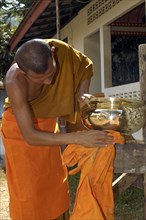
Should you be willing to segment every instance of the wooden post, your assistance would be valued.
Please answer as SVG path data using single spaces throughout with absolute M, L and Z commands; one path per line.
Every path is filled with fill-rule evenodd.
M 139 46 L 139 65 L 140 81 L 140 85 L 141 99 L 144 101 L 145 105 L 145 110 L 146 108 L 146 44 L 142 44 L 140 45 Z M 144 205 L 144 219 L 146 219 L 146 173 L 144 173 L 144 198 L 145 196 Z M 143 132 L 144 142 L 146 146 L 146 122 L 143 128 Z M 146 109 L 145 112 L 146 114 Z
M 116 144 L 116 155 L 114 163 L 114 167 L 115 173 L 130 173 L 135 175 L 136 174 L 142 174 L 146 173 L 146 149 L 145 144 L 139 144 L 135 143 L 129 144 L 130 143 L 126 144 L 120 145 L 122 144 Z
M 130 186 L 131 186 L 131 184 L 135 182 L 140 175 L 141 174 L 135 174 L 135 175 L 131 173 L 122 173 L 112 184 L 112 186 L 114 194 L 114 200 L 117 196 L 118 198 L 122 193 L 124 191 Z
M 56 23 L 57 35 L 57 39 L 60 39 L 60 17 L 59 4 L 59 0 L 56 0 Z
M 140 81 L 140 85 L 141 99 L 144 101 L 145 105 L 146 108 L 146 44 L 141 44 L 139 47 L 139 67 Z M 143 128 L 144 143 L 145 142 L 146 144 L 146 123 Z
M 59 0 L 56 0 L 56 26 L 57 34 L 56 32 L 57 38 L 58 39 L 60 39 L 60 13 Z M 59 128 L 61 133 L 66 133 L 66 123 L 65 119 L 61 118 L 58 118 L 58 122 Z M 66 146 L 67 145 L 61 145 L 62 152 L 63 150 L 64 152 L 64 150 Z

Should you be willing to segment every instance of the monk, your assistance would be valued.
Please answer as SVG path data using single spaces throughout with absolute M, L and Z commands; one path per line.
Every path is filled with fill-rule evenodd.
M 10 216 L 13 220 L 17 219 L 22 220 L 54 220 L 52 219 L 64 220 L 69 218 L 68 212 L 69 208 L 69 193 L 67 181 L 67 173 L 65 164 L 63 163 L 62 156 L 60 149 L 60 145 L 77 144 L 89 147 L 107 146 L 109 144 L 113 143 L 113 138 L 104 131 L 87 130 L 70 133 L 58 133 L 56 129 L 56 121 L 57 117 L 62 117 L 66 120 L 72 123 L 76 123 L 80 120 L 79 111 L 79 104 L 80 98 L 84 93 L 88 93 L 89 86 L 93 71 L 92 61 L 83 54 L 69 45 L 61 41 L 53 39 L 46 41 L 39 39 L 33 39 L 23 44 L 15 53 L 15 61 L 8 71 L 5 78 L 5 84 L 8 97 L 5 102 L 5 110 L 2 117 L 2 136 L 5 149 L 6 159 L 6 170 L 10 200 Z

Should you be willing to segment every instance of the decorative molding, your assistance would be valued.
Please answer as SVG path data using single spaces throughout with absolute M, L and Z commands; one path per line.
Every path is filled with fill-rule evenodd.
M 126 85 L 114 86 L 116 87 L 105 88 L 103 92 L 104 92 L 105 96 L 110 97 L 128 98 L 139 99 L 137 100 L 141 99 L 140 92 L 140 83 L 138 82 L 134 82 L 136 83 L 131 83 Z
M 91 6 L 89 8 L 87 11 L 87 21 L 88 25 L 90 24 L 104 14 L 118 4 L 122 1 L 124 0 L 99 0 L 97 1 Z
M 130 91 L 132 92 L 127 92 L 117 93 L 109 95 L 109 97 L 113 97 L 124 98 L 131 99 L 135 99 L 139 100 L 140 98 L 140 91 Z
M 138 23 L 130 23 L 126 22 L 128 23 L 121 22 L 123 23 L 119 22 L 114 22 L 110 25 L 116 27 L 116 26 L 125 27 L 146 27 L 146 24 Z
M 146 32 L 142 32 L 138 31 L 137 32 L 133 31 L 112 31 L 111 34 L 113 36 L 119 36 L 117 35 L 126 36 L 146 36 Z

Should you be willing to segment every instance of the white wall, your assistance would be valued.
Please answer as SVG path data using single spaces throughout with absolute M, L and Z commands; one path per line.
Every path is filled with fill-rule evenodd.
M 61 30 L 61 39 L 68 38 L 68 43 L 75 47 L 77 49 L 84 53 L 92 59 L 94 66 L 95 72 L 94 70 L 94 75 L 92 79 L 90 89 L 90 93 L 100 92 L 105 92 L 106 96 L 114 95 L 119 96 L 123 95 L 123 97 L 127 96 L 128 97 L 133 96 L 138 93 L 139 95 L 139 83 L 135 83 L 129 87 L 129 85 L 124 85 L 124 87 L 121 86 L 114 89 L 111 87 L 112 83 L 111 64 L 111 41 L 110 26 L 109 24 L 120 17 L 133 9 L 145 1 L 146 0 L 117 0 L 113 1 L 111 0 L 107 0 L 105 4 L 99 7 L 102 9 L 97 12 L 101 14 L 97 19 L 93 17 L 93 20 L 90 24 L 89 19 L 89 9 L 94 10 L 92 6 L 101 2 L 97 0 L 93 0 L 84 8 L 83 8 L 75 18 Z M 143 137 L 141 129 L 138 133 L 134 134 L 136 139 L 142 140 Z M 102 10 L 106 10 L 107 4 L 109 8 L 111 4 L 112 8 L 108 9 L 104 14 Z M 112 5 L 113 2 L 119 2 L 114 6 Z
M 84 39 L 84 53 L 93 61 L 94 67 L 94 76 L 91 80 L 90 89 L 89 93 L 94 94 L 101 91 L 101 74 L 100 57 L 100 35 L 99 31 L 89 36 Z
M 95 92 L 95 87 L 100 88 L 101 88 L 102 91 L 105 87 L 110 87 L 111 85 L 111 57 L 108 57 L 107 54 L 109 55 L 110 47 L 110 43 L 109 45 L 110 39 L 110 28 L 108 25 L 115 20 L 126 13 L 139 5 L 145 1 L 143 0 L 117 0 L 118 4 L 117 4 L 106 12 L 107 13 L 104 13 L 92 22 L 88 24 L 89 15 L 88 17 L 88 10 L 95 4 L 100 2 L 97 0 L 92 0 L 89 4 L 82 9 L 74 19 L 61 30 L 61 39 L 68 37 L 68 43 L 75 47 L 77 49 L 85 53 L 90 56 L 89 48 L 87 52 L 87 42 L 88 40 L 88 45 L 91 44 L 90 40 L 94 34 L 98 32 L 100 33 L 100 37 L 97 41 L 97 45 L 99 41 L 100 43 L 100 58 L 98 58 L 98 61 L 96 60 L 96 56 L 99 54 L 95 55 L 94 54 L 95 58 L 92 57 L 95 67 L 95 75 L 93 78 L 93 82 L 98 82 L 97 87 L 93 84 L 91 84 L 91 91 Z M 105 7 L 100 6 L 104 11 L 108 2 L 109 3 L 114 2 L 111 0 L 107 0 L 104 6 Z M 100 66 L 99 64 L 98 65 L 100 69 L 100 74 L 99 74 L 96 62 L 98 62 L 100 62 Z M 99 79 L 99 75 L 101 75 L 101 76 L 100 86 L 98 80 Z M 98 12 L 101 14 L 102 10 Z M 98 44 L 97 47 L 99 46 Z

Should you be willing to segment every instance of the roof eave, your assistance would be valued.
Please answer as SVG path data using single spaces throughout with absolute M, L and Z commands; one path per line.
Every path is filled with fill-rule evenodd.
M 52 1 L 53 0 L 37 0 L 28 11 L 24 17 L 22 21 L 19 25 L 18 27 L 11 38 L 9 42 L 10 50 L 11 51 L 13 51 L 17 45 L 23 37 L 24 35 L 36 20 L 40 15 Z

